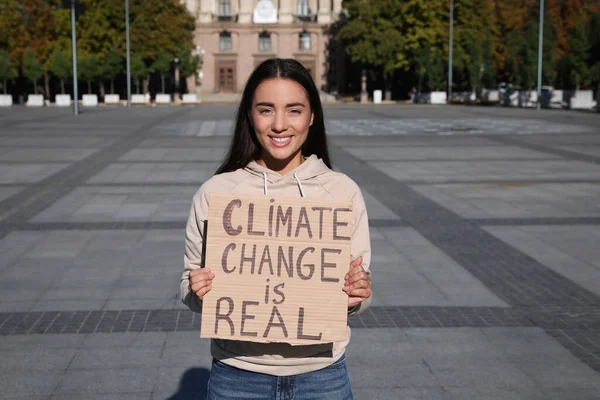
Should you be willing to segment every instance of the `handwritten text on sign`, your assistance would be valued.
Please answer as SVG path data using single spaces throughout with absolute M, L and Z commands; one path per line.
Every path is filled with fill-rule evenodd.
M 287 198 L 210 193 L 205 265 L 215 274 L 211 291 L 204 298 L 202 316 L 201 337 L 267 342 L 285 342 L 297 344 L 342 341 L 346 339 L 347 310 L 347 296 L 342 290 L 350 262 L 350 244 L 353 226 L 352 202 L 299 198 Z

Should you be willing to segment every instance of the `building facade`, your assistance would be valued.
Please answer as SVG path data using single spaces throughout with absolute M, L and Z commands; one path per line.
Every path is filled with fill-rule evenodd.
M 200 94 L 219 93 L 237 93 L 242 90 L 245 82 L 254 68 L 264 60 L 275 57 L 294 58 L 301 62 L 310 72 L 319 90 L 326 90 L 331 66 L 331 50 L 328 46 L 330 28 L 338 19 L 342 10 L 342 0 L 184 0 L 188 9 L 196 19 L 195 42 L 197 51 L 202 54 L 203 62 L 197 77 L 188 82 L 189 91 Z

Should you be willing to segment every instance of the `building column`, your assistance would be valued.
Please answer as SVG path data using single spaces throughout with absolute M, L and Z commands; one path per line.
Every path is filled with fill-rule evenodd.
M 199 1 L 201 0 L 186 0 L 185 3 L 186 7 L 192 16 L 196 19 L 198 18 L 198 11 Z
M 238 23 L 243 24 L 251 24 L 253 20 L 253 13 L 254 9 L 253 6 L 253 2 L 249 0 L 244 0 L 242 1 L 241 2 L 241 7 L 238 13 Z
M 213 18 L 213 11 L 214 1 L 216 0 L 200 0 L 200 9 L 198 15 L 198 22 L 201 23 L 211 23 Z
M 333 17 L 335 20 L 339 19 L 339 15 L 341 14 L 342 10 L 342 0 L 333 0 Z
M 293 0 L 280 0 L 280 6 L 278 22 L 284 24 L 288 24 L 293 23 L 294 18 L 293 15 L 295 13 L 294 4 Z
M 327 24 L 331 23 L 331 0 L 320 0 L 319 3 L 318 18 L 317 16 L 318 23 L 323 24 Z

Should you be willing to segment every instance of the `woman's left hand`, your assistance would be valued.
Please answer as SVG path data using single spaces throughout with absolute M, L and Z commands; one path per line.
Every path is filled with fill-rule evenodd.
M 348 308 L 352 307 L 360 303 L 371 296 L 372 292 L 372 287 L 369 275 L 365 271 L 361 265 L 363 260 L 362 257 L 359 257 L 350 264 L 350 270 L 345 277 L 344 291 L 348 296 Z

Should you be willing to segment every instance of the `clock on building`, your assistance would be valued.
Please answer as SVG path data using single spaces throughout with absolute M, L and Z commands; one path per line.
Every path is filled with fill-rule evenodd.
M 277 12 L 271 0 L 259 0 L 255 8 L 254 13 L 254 23 L 277 23 Z

